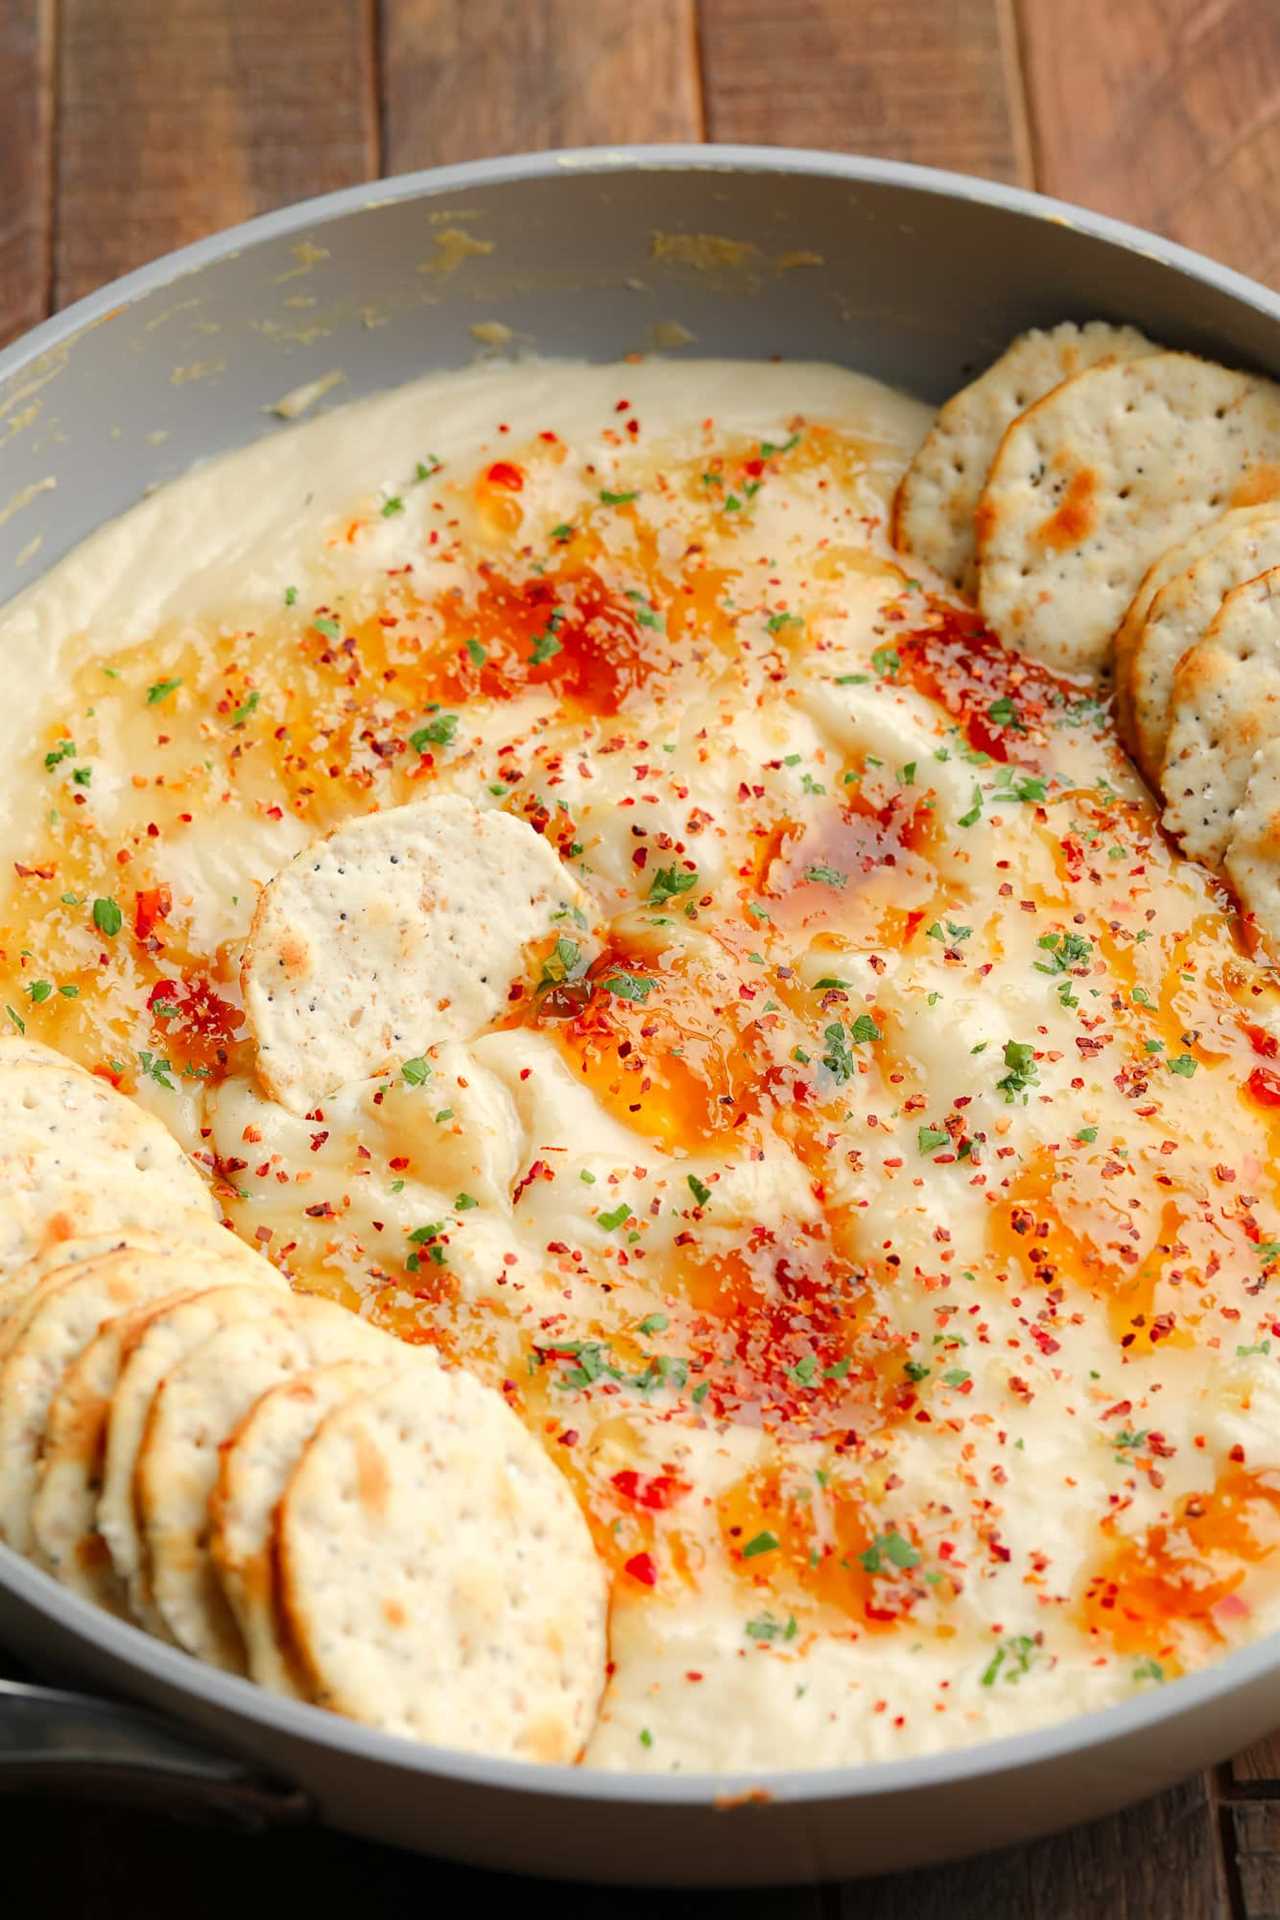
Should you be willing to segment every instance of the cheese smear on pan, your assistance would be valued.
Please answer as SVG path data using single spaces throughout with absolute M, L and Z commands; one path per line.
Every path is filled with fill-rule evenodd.
M 8 1020 L 110 1078 L 163 1118 L 204 1169 L 229 1219 L 293 1279 L 464 1365 L 506 1394 L 578 1495 L 612 1579 L 611 1675 L 586 1764 L 651 1770 L 820 1765 L 911 1755 L 1044 1724 L 1155 1686 L 1280 1623 L 1280 1317 L 1275 1312 L 1280 1006 L 1206 874 L 1173 856 L 1095 694 L 1001 650 L 965 606 L 887 547 L 887 500 L 928 421 L 924 408 L 832 367 L 714 363 L 588 367 L 547 363 L 439 377 L 320 419 L 186 477 L 100 533 L 0 617 L 0 644 L 25 693 L 3 711 L 1 998 Z M 567 875 L 564 920 L 528 951 L 487 1031 L 406 1048 L 369 1078 L 285 1107 L 258 1080 L 239 967 L 260 890 L 303 846 L 353 817 L 447 794 L 512 815 L 547 840 Z M 503 929 L 461 919 L 452 953 L 483 968 Z

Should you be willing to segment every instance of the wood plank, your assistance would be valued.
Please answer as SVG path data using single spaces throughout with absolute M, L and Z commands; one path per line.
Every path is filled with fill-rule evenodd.
M 128 1809 L 95 1809 L 27 1798 L 0 1801 L 0 1836 L 4 1841 L 4 1909 L 18 1920 L 43 1914 L 58 1920 L 171 1920 L 222 1920 L 247 1908 L 273 1915 L 357 1916 L 357 1920 L 403 1920 L 410 1914 L 454 1916 L 487 1901 L 518 1907 L 523 1920 L 652 1920 L 657 1911 L 666 1920 L 823 1920 L 830 1912 L 828 1892 L 812 1888 L 723 1893 L 606 1889 L 530 1881 L 450 1865 L 311 1828 L 256 1836 L 206 1832 Z
M 1038 183 L 1042 189 L 1153 228 L 1273 283 L 1280 284 L 1280 8 L 1253 0 L 1109 0 L 1021 0 L 1021 21 Z
M 58 72 L 56 297 L 59 305 L 164 251 L 285 202 L 360 181 L 377 171 L 372 0 L 271 0 L 271 4 L 240 4 L 238 0 L 62 0 Z
M 5 0 L 0 16 L 0 345 L 46 316 L 49 304 L 52 195 L 52 0 Z
M 947 1867 L 838 1889 L 839 1920 L 1112 1920 L 1229 1920 L 1230 1907 L 1218 1851 L 1215 1819 L 1205 1778 L 1197 1778 L 1145 1805 L 1024 1848 Z
M 1273 1801 L 1247 1799 L 1231 1802 L 1227 1809 L 1228 1827 L 1233 1844 L 1233 1877 L 1240 1920 L 1280 1920 L 1280 1805 Z
M 1276 1733 L 1257 1743 L 1235 1758 L 1230 1769 L 1232 1781 L 1241 1788 L 1254 1791 L 1270 1791 L 1280 1798 L 1280 1733 Z
M 905 9 L 901 0 L 701 0 L 702 51 L 709 137 L 719 141 L 766 142 L 859 151 L 976 173 L 1006 181 L 1030 181 L 1030 161 L 1010 0 L 915 0 Z
M 694 0 L 523 0 L 515 7 L 506 0 L 385 0 L 382 33 L 385 169 L 392 172 L 495 154 L 563 146 L 692 140 L 702 137 Z

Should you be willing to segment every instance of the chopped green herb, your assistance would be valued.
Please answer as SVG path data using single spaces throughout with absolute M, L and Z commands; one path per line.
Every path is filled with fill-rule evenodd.
M 1006 1103 L 1013 1104 L 1019 1095 L 1025 1096 L 1026 1089 L 1039 1083 L 1038 1069 L 1035 1064 L 1033 1045 L 1010 1040 L 1005 1043 L 1003 1054 L 1004 1064 L 1011 1070 L 995 1084 L 1004 1096 Z
M 871 665 L 877 676 L 881 678 L 891 677 L 901 669 L 901 658 L 895 648 L 888 646 L 879 646 L 872 652 Z
M 645 629 L 662 630 L 663 622 L 655 607 L 636 589 L 627 589 L 627 596 L 636 607 L 636 619 L 639 626 Z
M 50 997 L 53 991 L 53 984 L 45 980 L 37 980 L 27 984 L 26 991 L 35 1005 L 41 1004 Z
M 146 700 L 148 705 L 153 705 L 162 701 L 179 688 L 182 684 L 181 678 L 173 678 L 155 682 L 147 688 Z
M 674 866 L 658 869 L 649 888 L 648 900 L 650 904 L 659 905 L 674 897 L 685 894 L 697 886 L 699 877 L 697 870 L 686 871 Z
M 1019 732 L 1027 732 L 1026 728 L 1018 716 L 1017 711 L 1010 696 L 1005 695 L 992 702 L 987 709 L 987 717 L 993 724 Z
M 581 964 L 582 954 L 579 944 L 566 936 L 557 936 L 554 948 L 543 962 L 539 984 L 540 989 L 561 984 L 571 977 Z
M 1179 1056 L 1169 1059 L 1166 1063 L 1170 1071 L 1183 1077 L 1191 1078 L 1196 1071 L 1198 1062 L 1191 1056 L 1185 1053 Z
M 312 624 L 315 629 L 325 637 L 334 640 L 339 640 L 342 636 L 341 623 L 336 619 L 329 617 L 321 617 L 313 620 Z
M 404 502 L 402 496 L 393 495 L 385 499 L 381 508 L 381 515 L 385 518 L 394 517 L 404 511 Z
M 1006 762 L 996 775 L 996 790 L 992 795 L 993 801 L 1028 801 L 1033 804 L 1044 799 L 1044 778 L 1038 774 L 1019 774 Z
M 597 1216 L 598 1224 L 607 1231 L 614 1231 L 632 1217 L 632 1210 L 629 1204 L 624 1201 L 608 1212 L 602 1212 Z
M 876 1575 L 884 1571 L 884 1561 L 888 1561 L 890 1565 L 901 1570 L 911 1569 L 919 1564 L 921 1556 L 911 1542 L 895 1528 L 891 1528 L 887 1533 L 875 1535 L 871 1546 L 858 1556 L 860 1563 L 865 1571 Z
M 454 1210 L 460 1212 L 476 1208 L 480 1204 L 477 1200 L 466 1192 L 461 1192 L 455 1197 Z
M 465 642 L 465 648 L 472 662 L 478 667 L 482 667 L 486 662 L 488 656 L 485 648 L 476 638 L 468 638 Z
M 958 825 L 967 828 L 977 823 L 983 812 L 983 797 L 980 787 L 975 784 L 972 791 L 972 799 L 970 809 L 963 815 L 959 817 Z
M 687 1183 L 696 1203 L 700 1206 L 705 1206 L 711 1198 L 711 1189 L 695 1175 L 690 1173 L 687 1177 Z
M 454 743 L 460 716 L 453 712 L 439 714 L 409 736 L 409 744 L 416 753 L 425 754 L 431 746 L 448 746 Z
M 777 1537 L 771 1531 L 765 1530 L 756 1534 L 742 1549 L 743 1559 L 756 1557 L 764 1553 L 777 1550 L 779 1545 Z
M 851 1028 L 851 1038 L 855 1044 L 863 1044 L 879 1041 L 882 1037 L 882 1033 L 872 1016 L 863 1012 L 855 1018 Z
M 256 710 L 261 700 L 261 692 L 254 690 L 248 693 L 244 701 L 235 709 L 230 718 L 230 724 L 233 728 L 243 725 Z
M 635 501 L 639 496 L 636 490 L 620 492 L 614 492 L 603 488 L 598 495 L 602 504 L 609 506 L 621 506 Z
M 1065 972 L 1089 959 L 1092 953 L 1091 943 L 1081 935 L 1069 932 L 1061 934 L 1048 934 L 1039 938 L 1036 945 L 1049 957 L 1034 963 L 1036 970 L 1049 975 Z
M 101 897 L 94 900 L 92 910 L 92 917 L 95 927 L 105 936 L 110 938 L 118 934 L 123 923 L 123 915 L 117 903 L 109 897 Z
M 848 876 L 835 868 L 823 865 L 806 868 L 804 878 L 809 882 L 841 889 L 847 885 Z
M 789 1616 L 785 1623 L 767 1611 L 746 1623 L 745 1630 L 746 1635 L 756 1641 L 771 1642 L 778 1640 L 791 1641 L 799 1631 L 795 1616 Z
M 991 1688 L 1002 1675 L 1004 1682 L 1015 1683 L 1030 1670 L 1037 1645 L 1033 1637 L 1025 1635 L 1008 1636 L 1001 1641 L 981 1677 L 980 1685 Z
M 919 1152 L 926 1155 L 931 1154 L 941 1147 L 950 1143 L 950 1135 L 944 1130 L 921 1124 L 917 1131 L 917 1144 Z
M 74 741 L 67 739 L 61 739 L 53 750 L 47 752 L 44 758 L 44 764 L 47 771 L 53 771 L 63 760 L 73 757 L 77 751 Z
M 411 1086 L 418 1086 L 424 1084 L 431 1074 L 432 1068 L 424 1057 L 418 1056 L 402 1062 L 400 1069 L 401 1076 L 405 1083 Z
M 166 1090 L 175 1091 L 174 1083 L 169 1076 L 173 1070 L 169 1059 L 158 1056 L 144 1049 L 137 1055 L 144 1076 L 149 1077 Z
M 603 982 L 605 989 L 619 997 L 630 1001 L 644 1003 L 657 982 L 653 979 L 621 971 L 612 975 Z
M 534 665 L 543 664 L 562 650 L 562 644 L 550 627 L 537 636 L 529 656 L 530 663 Z
M 855 1063 L 843 1025 L 839 1022 L 833 1022 L 824 1029 L 823 1036 L 828 1049 L 822 1056 L 822 1063 L 840 1085 L 845 1083 L 855 1072 Z

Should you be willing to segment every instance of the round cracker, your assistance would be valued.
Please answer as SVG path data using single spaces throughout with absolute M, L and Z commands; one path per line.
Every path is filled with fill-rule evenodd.
M 153 1248 L 163 1245 L 160 1236 L 146 1229 L 133 1228 L 126 1231 L 112 1230 L 59 1242 L 29 1260 L 0 1282 L 0 1354 L 7 1346 L 6 1333 L 41 1284 L 49 1276 L 126 1247 Z M 185 1218 L 200 1218 L 205 1225 L 212 1225 L 205 1216 L 184 1213 Z
M 50 1405 L 64 1371 L 106 1322 L 141 1305 L 215 1278 L 219 1270 L 241 1278 L 265 1269 L 268 1285 L 279 1285 L 274 1268 L 228 1235 L 225 1251 L 183 1250 L 174 1253 L 121 1249 L 48 1276 L 16 1319 L 21 1323 L 7 1337 L 7 1349 L 0 1363 L 0 1535 L 16 1552 L 29 1552 L 31 1542 L 30 1509 L 36 1486 L 39 1454 Z
M 1180 840 L 1185 855 L 1218 866 L 1225 855 L 1237 809 L 1243 802 L 1259 747 L 1280 736 L 1280 565 L 1232 590 L 1224 599 L 1201 644 L 1182 657 L 1174 673 L 1170 728 L 1160 780 L 1165 798 L 1163 825 Z
M 1158 783 L 1169 737 L 1175 672 L 1181 659 L 1205 639 L 1229 592 L 1280 563 L 1280 508 L 1250 525 L 1237 525 L 1194 564 L 1165 585 L 1156 596 L 1136 640 L 1129 669 L 1133 750 L 1140 766 L 1153 785 Z
M 210 1551 L 226 1598 L 234 1614 L 244 1642 L 250 1678 L 272 1691 L 299 1698 L 308 1697 L 285 1639 L 279 1611 L 273 1545 L 276 1509 L 297 1461 L 323 1418 L 358 1392 L 376 1386 L 402 1357 L 391 1353 L 385 1363 L 357 1360 L 339 1362 L 304 1373 L 266 1392 L 245 1415 L 221 1451 L 216 1488 L 210 1499 Z
M 1274 959 L 1280 961 L 1280 740 L 1272 740 L 1258 751 L 1242 804 L 1236 809 L 1223 867 L 1255 934 L 1259 935 Z
M 246 1672 L 245 1646 L 209 1552 L 209 1501 L 216 1487 L 220 1449 L 261 1394 L 292 1375 L 332 1361 L 363 1358 L 377 1360 L 398 1350 L 393 1337 L 332 1302 L 320 1298 L 292 1297 L 273 1315 L 243 1324 L 231 1322 L 191 1351 L 166 1374 L 152 1400 L 134 1475 L 134 1505 L 144 1542 L 149 1593 L 168 1637 L 193 1654 L 230 1671 Z
M 1062 382 L 1092 365 L 1154 353 L 1159 350 L 1134 328 L 1095 321 L 1082 326 L 1067 321 L 1047 332 L 1036 328 L 1018 337 L 979 377 L 945 403 L 903 477 L 894 502 L 892 539 L 898 549 L 917 556 L 958 587 L 972 593 L 977 583 L 974 517 L 992 462 L 1004 432 L 1016 417 Z
M 1202 558 L 1228 534 L 1274 513 L 1274 504 L 1269 501 L 1252 506 L 1235 508 L 1199 528 L 1186 539 L 1166 549 L 1146 570 L 1114 636 L 1112 665 L 1117 722 L 1122 737 L 1133 748 L 1135 741 L 1129 678 L 1134 649 L 1156 596 L 1167 584 Z
M 108 1412 L 119 1374 L 125 1335 L 135 1316 L 124 1316 L 104 1326 L 66 1370 L 50 1405 L 31 1516 L 31 1557 L 62 1584 L 121 1618 L 131 1619 L 126 1590 L 116 1574 L 106 1544 L 96 1526 Z
M 241 1256 L 256 1261 L 259 1256 L 235 1235 L 233 1231 L 205 1213 L 184 1207 L 173 1210 L 163 1229 L 133 1226 L 58 1242 L 30 1260 L 0 1284 L 0 1359 L 22 1322 L 25 1311 L 50 1280 L 67 1278 L 72 1268 L 111 1252 L 126 1250 L 154 1252 L 203 1252 Z
M 557 915 L 585 907 L 585 897 L 548 842 L 523 821 L 448 794 L 352 820 L 300 853 L 264 889 L 254 914 L 240 975 L 246 1011 L 258 1049 L 257 1072 L 268 1095 L 301 1114 L 337 1088 L 397 1066 L 438 1041 L 470 1038 L 488 1026 L 507 1003 L 509 985 L 522 969 L 527 945 L 554 930 Z
M 156 1314 L 222 1287 L 255 1284 L 278 1296 L 288 1285 L 274 1269 L 250 1254 L 251 1264 L 219 1257 L 216 1269 L 204 1262 L 200 1289 L 178 1290 L 105 1324 L 62 1373 L 47 1412 L 30 1518 L 32 1557 L 63 1584 L 119 1614 L 129 1616 L 127 1592 L 117 1574 L 98 1524 L 98 1506 L 102 1488 L 109 1417 L 125 1357 Z
M 471 1751 L 556 1762 L 573 1762 L 590 1732 L 605 1673 L 606 1581 L 586 1524 L 563 1477 L 499 1395 L 465 1373 L 438 1368 L 404 1375 L 330 1414 L 304 1452 L 278 1508 L 277 1548 L 286 1625 L 316 1700 L 348 1717 L 407 1736 Z
M 279 1311 L 280 1297 L 273 1288 L 237 1283 L 177 1300 L 147 1316 L 123 1354 L 118 1382 L 109 1407 L 96 1528 L 106 1545 L 116 1577 L 121 1582 L 131 1615 L 150 1630 L 166 1638 L 163 1620 L 151 1600 L 142 1537 L 134 1507 L 134 1475 L 152 1401 L 164 1377 L 192 1350 L 233 1320 L 268 1316 Z
M 1089 369 L 1056 388 L 1011 425 L 1000 444 L 978 510 L 979 604 L 985 619 L 1007 644 L 1063 672 L 1097 672 L 1106 662 L 1112 636 L 1148 567 L 1166 549 L 1229 508 L 1280 494 L 1280 387 L 1181 353 L 1163 353 Z
M 61 1060 L 41 1061 L 0 1041 L 0 1187 L 6 1203 L 0 1219 L 0 1278 L 12 1274 L 26 1261 L 70 1238 L 139 1225 L 161 1227 L 177 1208 L 191 1207 L 212 1215 L 215 1209 L 208 1187 L 179 1145 L 158 1120 L 104 1082 Z

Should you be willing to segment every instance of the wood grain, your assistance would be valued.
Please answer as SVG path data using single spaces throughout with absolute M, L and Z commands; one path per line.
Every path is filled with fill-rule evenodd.
M 507 0 L 389 0 L 384 9 L 382 39 L 385 166 L 390 172 L 508 152 L 564 146 L 699 139 L 702 131 L 693 0 L 524 0 L 518 7 Z
M 868 152 L 1030 184 L 1030 159 L 1009 0 L 843 0 L 701 0 L 702 51 L 709 137 L 719 141 L 755 141 Z
M 1231 1764 L 1231 1777 L 1235 1784 L 1246 1790 L 1269 1790 L 1280 1797 L 1280 1731 L 1239 1754 Z
M 52 0 L 4 0 L 0 7 L 0 345 L 47 314 L 50 298 L 50 251 L 52 231 Z
M 1076 0 L 1021 0 L 1021 21 L 1038 183 L 1043 189 L 1146 225 L 1262 278 L 1280 284 L 1280 14 L 1272 0 Z
M 61 0 L 58 75 L 56 298 L 60 305 L 156 254 L 277 205 L 358 181 L 376 171 L 377 151 L 371 0 Z
M 1138 1808 L 1026 1847 L 944 1868 L 840 1889 L 838 1920 L 1229 1920 L 1230 1908 L 1219 1856 L 1208 1782 L 1199 1778 Z
M 1231 1803 L 1227 1809 L 1228 1831 L 1233 1857 L 1233 1881 L 1240 1920 L 1276 1920 L 1280 1913 L 1280 1803 L 1263 1800 L 1244 1800 Z

